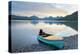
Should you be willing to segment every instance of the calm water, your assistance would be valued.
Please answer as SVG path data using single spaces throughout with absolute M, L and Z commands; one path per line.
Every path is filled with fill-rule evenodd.
M 77 22 L 75 21 L 70 21 L 72 22 L 66 21 L 48 21 L 50 20 L 43 21 L 37 20 L 39 21 L 35 20 L 31 21 L 27 20 L 12 20 L 11 23 L 11 29 L 12 43 L 12 47 L 13 49 L 17 49 L 21 48 L 25 46 L 29 46 L 33 44 L 39 44 L 38 40 L 37 42 L 37 37 L 40 29 L 44 29 L 42 30 L 47 33 L 52 34 L 63 37 L 68 37 L 69 36 L 76 35 L 78 33 L 77 30 Z

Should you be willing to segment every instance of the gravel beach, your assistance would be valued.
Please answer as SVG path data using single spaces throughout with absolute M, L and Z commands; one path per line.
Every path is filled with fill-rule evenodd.
M 65 45 L 64 49 L 78 49 L 78 35 L 73 35 L 75 36 L 65 37 L 64 38 Z
M 13 52 L 30 52 L 43 51 L 48 51 L 61 50 L 73 49 L 77 49 L 78 47 L 78 35 L 73 35 L 75 36 L 65 37 L 64 38 L 65 45 L 63 49 L 57 49 L 54 47 L 49 46 L 44 44 L 40 42 L 38 43 L 40 44 L 33 44 L 29 46 L 27 46 L 27 45 L 22 48 L 18 49 L 14 49 Z

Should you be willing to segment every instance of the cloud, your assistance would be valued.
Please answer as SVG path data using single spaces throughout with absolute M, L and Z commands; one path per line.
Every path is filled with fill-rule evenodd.
M 15 1 L 13 2 L 12 3 L 12 14 L 24 16 L 28 16 L 35 15 L 39 17 L 52 16 L 64 16 L 69 14 L 77 10 L 75 5 L 59 4 L 47 3 L 42 3 L 28 2 L 21 2 Z

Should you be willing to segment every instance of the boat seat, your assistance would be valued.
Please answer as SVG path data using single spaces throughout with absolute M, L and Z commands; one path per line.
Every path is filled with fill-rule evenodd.
M 44 39 L 51 40 L 63 40 L 63 37 L 55 36 L 47 36 L 49 37 L 44 37 Z

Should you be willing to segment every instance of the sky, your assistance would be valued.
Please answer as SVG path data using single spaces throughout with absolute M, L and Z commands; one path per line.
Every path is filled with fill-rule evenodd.
M 56 17 L 57 16 L 65 16 L 70 14 L 76 11 L 77 11 L 77 5 L 71 4 L 63 4 L 49 3 L 43 3 L 31 2 L 27 2 L 17 1 L 13 1 L 12 4 L 12 15 L 26 16 L 33 16 L 34 15 L 40 17 L 38 18 L 42 18 L 50 16 Z

